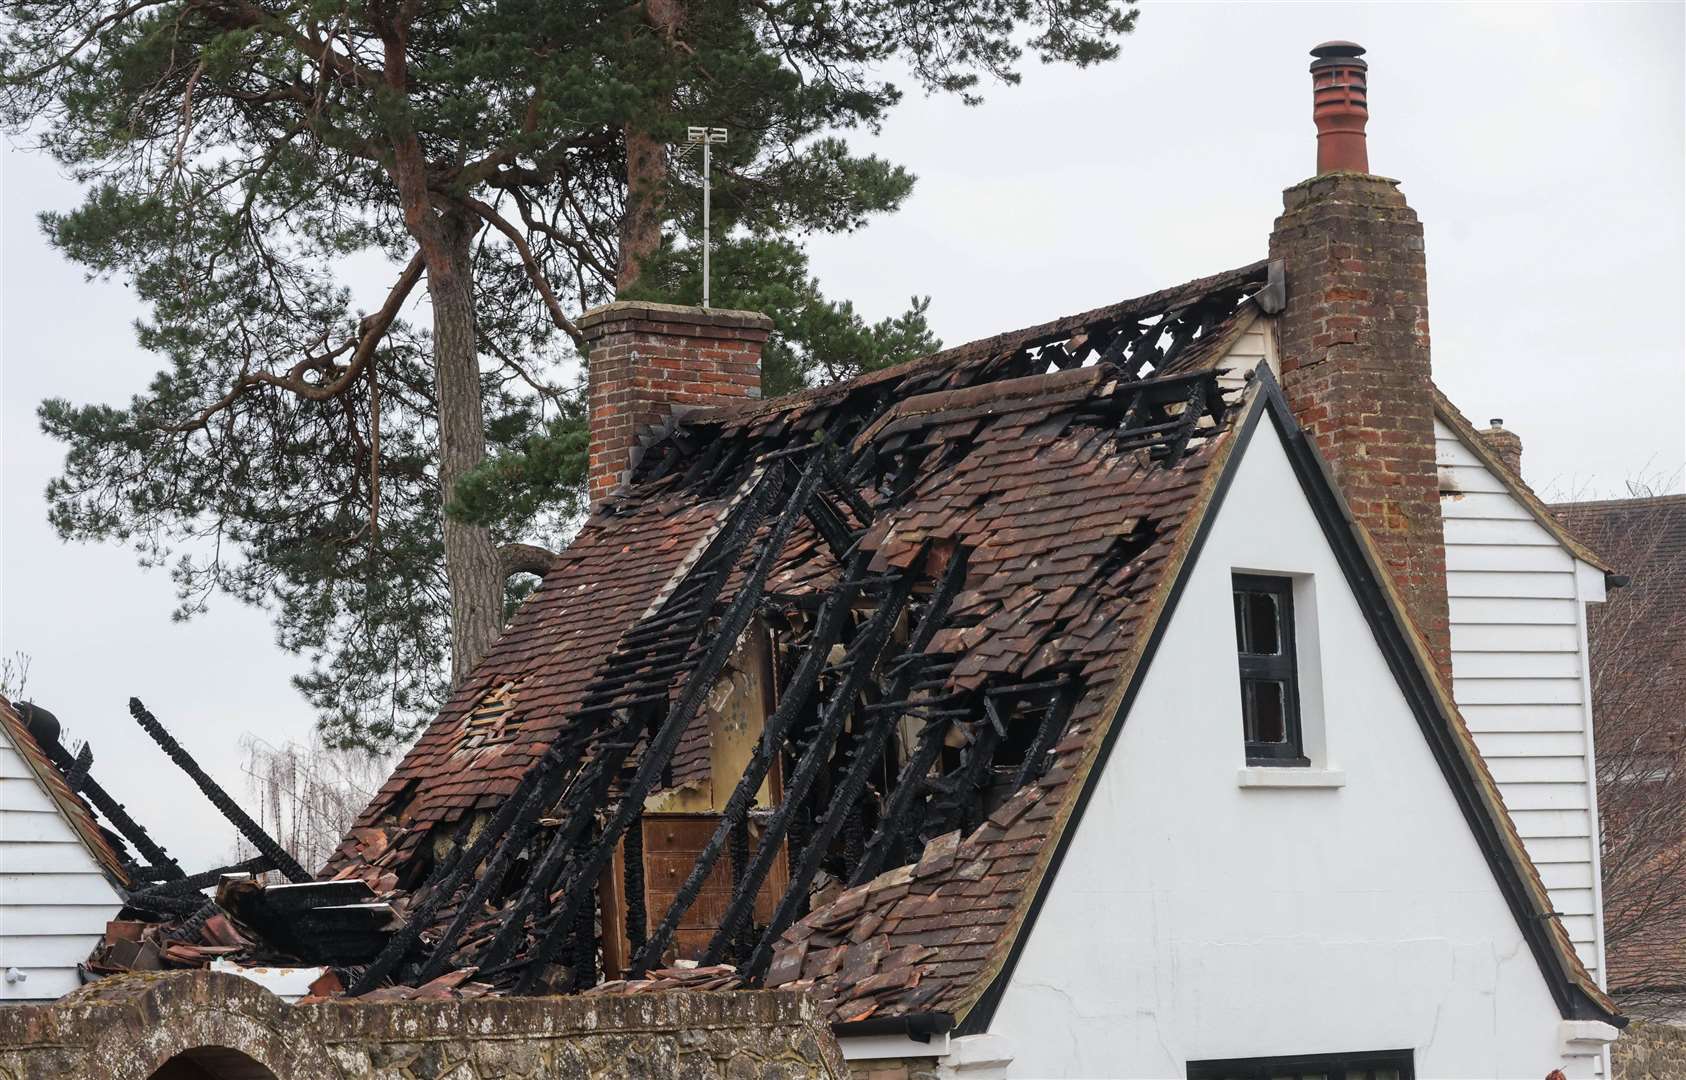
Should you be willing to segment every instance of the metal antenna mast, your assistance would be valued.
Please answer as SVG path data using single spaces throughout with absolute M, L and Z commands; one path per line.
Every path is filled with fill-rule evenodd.
M 693 146 L 702 146 L 702 178 L 703 190 L 702 213 L 703 230 L 702 247 L 702 308 L 710 308 L 711 184 L 711 145 L 727 143 L 728 129 L 716 127 L 689 126 L 687 130 L 687 147 L 681 151 L 681 156 Z

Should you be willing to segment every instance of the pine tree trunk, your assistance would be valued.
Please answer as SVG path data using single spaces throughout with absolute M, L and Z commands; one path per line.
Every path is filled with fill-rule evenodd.
M 661 243 L 661 203 L 666 180 L 666 150 L 659 141 L 633 124 L 625 126 L 627 192 L 620 242 L 620 261 L 616 294 L 623 293 L 637 281 L 647 259 L 659 251 Z
M 429 258 L 427 278 L 433 313 L 435 382 L 438 405 L 440 486 L 442 498 L 448 506 L 456 481 L 486 458 L 486 448 L 475 330 L 475 314 L 470 254 L 473 226 L 469 220 L 445 216 L 440 222 L 444 235 L 444 258 Z M 456 522 L 446 515 L 443 530 L 446 575 L 451 600 L 452 684 L 457 686 L 487 652 L 502 628 L 503 578 L 498 554 L 487 529 Z
M 623 129 L 626 149 L 626 200 L 620 238 L 620 259 L 616 284 L 617 294 L 623 293 L 636 283 L 647 260 L 661 249 L 662 207 L 667 179 L 666 146 L 637 122 L 628 122 Z M 644 19 L 672 48 L 686 19 L 686 6 L 682 0 L 644 0 Z M 663 103 L 658 109 L 664 116 L 668 109 Z

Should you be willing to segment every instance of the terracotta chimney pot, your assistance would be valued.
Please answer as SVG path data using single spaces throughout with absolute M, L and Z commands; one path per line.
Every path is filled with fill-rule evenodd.
M 1314 121 L 1318 130 L 1317 173 L 1344 172 L 1369 173 L 1365 130 L 1368 118 L 1367 93 L 1367 63 L 1360 58 L 1367 50 L 1353 42 L 1330 40 L 1310 50 L 1315 59 L 1310 66 L 1314 92 Z

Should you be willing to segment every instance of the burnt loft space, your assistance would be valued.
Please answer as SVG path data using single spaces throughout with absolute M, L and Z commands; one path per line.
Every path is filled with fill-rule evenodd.
M 270 842 L 239 872 L 279 868 L 289 885 L 227 877 L 212 901 L 197 892 L 231 867 L 189 877 L 105 806 L 137 851 L 127 870 L 139 884 L 90 964 L 95 973 L 229 957 L 244 963 L 328 966 L 312 993 L 396 997 L 803 985 L 824 977 L 838 1021 L 864 1020 L 878 1011 L 955 1011 L 1023 896 L 1032 864 L 1065 814 L 1129 658 L 1143 647 L 1157 585 L 1218 474 L 1212 464 L 1250 383 L 1213 366 L 1281 288 L 1263 262 L 1149 296 L 988 339 L 842 384 L 763 403 L 755 398 L 681 411 L 647 438 L 494 648 L 396 770 L 321 874 L 312 877 Z M 633 333 L 764 340 L 756 315 L 614 304 L 599 321 L 597 350 Z M 218 798 L 240 829 L 261 836 L 230 799 Z M 97 799 L 97 786 L 71 761 L 75 785 Z M 217 790 L 176 746 L 177 763 Z M 168 750 L 174 741 L 137 705 Z

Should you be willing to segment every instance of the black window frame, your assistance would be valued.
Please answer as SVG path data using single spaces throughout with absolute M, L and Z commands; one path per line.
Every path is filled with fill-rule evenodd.
M 1187 1062 L 1187 1080 L 1295 1080 L 1306 1073 L 1323 1073 L 1333 1080 L 1345 1080 L 1353 1071 L 1373 1079 L 1381 1069 L 1395 1070 L 1400 1080 L 1415 1080 L 1413 1049 L 1296 1055 L 1251 1058 L 1217 1059 Z
M 1232 576 L 1232 607 L 1235 595 L 1243 592 L 1272 594 L 1276 597 L 1278 654 L 1242 653 L 1240 640 L 1236 641 L 1241 693 L 1243 742 L 1248 766 L 1307 767 L 1311 763 L 1304 751 L 1299 689 L 1293 583 L 1292 577 L 1235 572 Z M 1284 742 L 1260 742 L 1247 739 L 1247 687 L 1250 682 L 1282 683 Z

